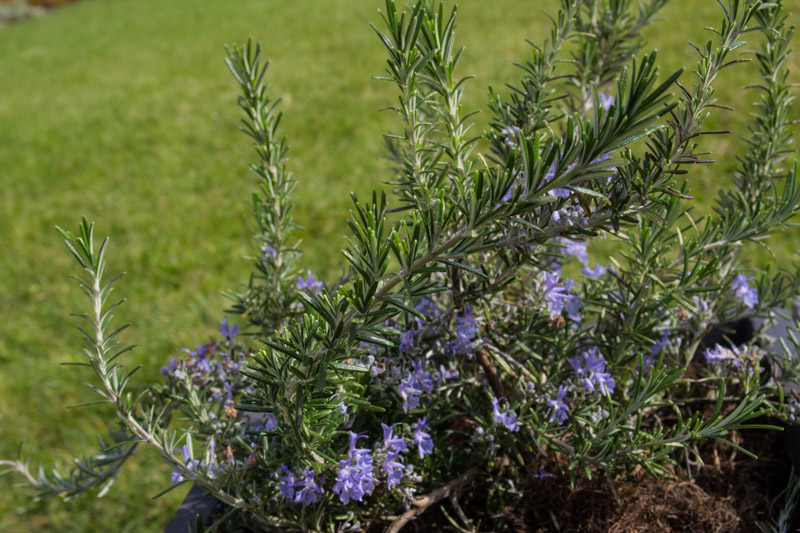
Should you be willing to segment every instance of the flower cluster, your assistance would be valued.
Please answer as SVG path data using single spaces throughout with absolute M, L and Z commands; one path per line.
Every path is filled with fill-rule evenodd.
M 589 263 L 587 248 L 587 242 L 582 240 L 575 240 L 568 238 L 558 238 L 557 243 L 563 246 L 563 255 L 576 257 L 585 267 L 588 267 L 588 261 Z
M 402 479 L 405 472 L 405 467 L 400 453 L 407 451 L 408 448 L 403 438 L 394 435 L 394 428 L 396 424 L 391 426 L 381 423 L 383 435 L 382 447 L 385 453 L 385 457 L 382 463 L 383 468 L 386 475 L 387 484 L 390 489 L 399 484 Z
M 424 370 L 422 361 L 417 360 L 412 363 L 412 369 L 401 381 L 397 388 L 398 393 L 403 402 L 403 410 L 406 412 L 417 408 L 421 395 L 433 393 L 434 387 L 434 383 L 430 371 Z
M 503 426 L 510 431 L 513 432 L 519 431 L 520 427 L 515 411 L 512 409 L 508 409 L 504 412 L 501 412 L 500 407 L 500 401 L 506 398 L 492 398 L 493 418 L 493 424 Z
M 249 354 L 234 342 L 238 333 L 238 325 L 231 326 L 226 319 L 220 325 L 219 332 L 225 339 L 221 342 L 213 341 L 199 346 L 193 350 L 184 349 L 188 357 L 177 359 L 170 359 L 165 367 L 161 367 L 160 372 L 167 380 L 169 386 L 182 390 L 190 388 L 204 392 L 210 399 L 223 405 L 233 401 L 235 395 L 244 385 L 244 376 L 238 372 L 246 363 Z
M 564 284 L 560 284 L 560 273 L 556 272 L 552 273 L 544 271 L 541 286 L 544 300 L 548 305 L 548 310 L 550 317 L 554 319 L 562 315 L 563 310 L 566 310 L 567 316 L 576 322 L 581 320 L 579 306 L 581 296 L 570 293 L 576 283 L 571 279 L 567 279 Z
M 731 285 L 731 287 L 736 297 L 742 304 L 751 309 L 753 309 L 759 302 L 757 289 L 749 287 L 749 282 L 752 278 L 747 277 L 743 274 L 739 274 L 734 279 Z
M 305 291 L 314 294 L 319 294 L 323 287 L 322 281 L 318 280 L 314 277 L 309 269 L 307 272 L 307 278 L 298 275 L 296 285 L 298 290 Z
M 181 471 L 172 471 L 171 476 L 172 486 L 188 480 L 186 476 L 190 476 L 188 479 L 193 479 L 193 474 L 204 468 L 204 463 L 197 459 L 193 459 L 187 444 L 180 449 L 183 455 L 183 464 L 186 473 L 182 473 Z
M 734 345 L 728 346 L 721 344 L 718 344 L 705 350 L 703 354 L 707 364 L 722 369 L 731 368 L 746 371 L 750 376 L 754 373 L 760 362 L 764 354 L 762 350 L 755 346 L 738 346 Z
M 556 398 L 547 402 L 547 406 L 551 409 L 549 420 L 550 423 L 554 422 L 558 425 L 562 425 L 568 416 L 569 406 L 564 401 L 568 388 L 564 385 L 560 385 L 558 391 Z
M 302 503 L 305 505 L 310 505 L 316 502 L 323 490 L 315 480 L 316 471 L 306 466 L 300 475 L 295 475 L 285 464 L 280 466 L 279 470 L 273 473 L 273 477 L 275 477 L 279 483 L 279 491 L 286 500 L 291 503 Z
M 416 426 L 412 438 L 413 443 L 418 447 L 419 458 L 422 459 L 425 455 L 429 455 L 432 453 L 434 444 L 430 434 L 424 430 L 431 428 L 426 423 L 426 417 L 417 420 Z
M 474 316 L 473 308 L 469 305 L 465 305 L 460 316 L 457 316 L 456 323 L 455 339 L 447 343 L 447 352 L 451 355 L 471 355 L 476 347 L 480 344 L 480 341 L 475 341 L 477 329 L 477 322 Z
M 573 374 L 583 388 L 588 393 L 593 393 L 597 392 L 604 395 L 610 394 L 614 392 L 615 384 L 615 380 L 609 373 L 605 371 L 605 359 L 596 346 L 592 346 L 587 349 L 578 355 L 567 359 L 573 370 Z
M 373 475 L 373 458 L 370 448 L 356 448 L 357 441 L 364 436 L 350 431 L 349 451 L 346 459 L 341 460 L 335 483 L 332 490 L 339 496 L 342 503 L 347 504 L 351 500 L 362 501 L 363 497 L 373 491 L 377 482 Z

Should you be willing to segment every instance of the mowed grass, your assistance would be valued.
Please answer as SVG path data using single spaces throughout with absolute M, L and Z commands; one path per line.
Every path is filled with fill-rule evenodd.
M 129 302 L 118 311 L 118 323 L 133 323 L 123 340 L 139 345 L 128 358 L 129 365 L 144 365 L 135 382 L 142 384 L 158 379 L 158 368 L 183 347 L 195 346 L 213 334 L 227 304 L 221 292 L 245 281 L 250 268 L 245 256 L 253 252 L 245 219 L 254 178 L 246 169 L 253 156 L 248 142 L 238 130 L 237 88 L 223 63 L 223 45 L 252 38 L 263 43 L 265 55 L 274 59 L 269 75 L 273 97 L 283 97 L 283 130 L 292 142 L 291 166 L 298 180 L 295 217 L 304 228 L 305 262 L 310 269 L 332 277 L 338 272 L 351 190 L 364 197 L 389 177 L 380 134 L 398 129 L 394 115 L 376 110 L 397 101 L 391 85 L 369 79 L 384 69 L 385 55 L 368 22 L 378 23 L 380 2 L 360 0 L 296 1 L 86 0 L 0 31 L 0 315 L 0 458 L 15 457 L 20 440 L 33 464 L 69 466 L 69 458 L 93 451 L 93 436 L 113 414 L 98 408 L 67 409 L 68 405 L 93 399 L 81 383 L 91 377 L 59 362 L 80 360 L 80 341 L 68 313 L 83 311 L 85 303 L 70 275 L 78 273 L 54 226 L 75 230 L 82 215 L 96 222 L 98 238 L 110 234 L 109 273 L 126 270 L 117 292 Z M 33 504 L 24 490 L 4 492 L 0 500 L 0 531 L 161 531 L 185 493 L 184 487 L 153 502 L 151 498 L 169 482 L 169 468 L 145 449 L 131 461 L 110 492 L 99 502 L 92 495 L 66 505 L 56 500 Z M 539 7 L 554 11 L 555 2 L 483 1 L 460 1 L 458 38 L 466 48 L 460 72 L 477 76 L 467 85 L 466 109 L 483 109 L 487 85 L 501 87 L 517 75 L 513 62 L 527 59 L 526 39 L 541 40 L 549 26 Z M 648 33 L 651 45 L 660 49 L 666 71 L 695 60 L 687 41 L 705 39 L 702 28 L 719 20 L 715 2 L 674 1 Z M 706 207 L 717 188 L 729 182 L 741 142 L 720 138 L 703 140 L 720 160 L 692 177 L 692 191 Z M 752 65 L 725 72 L 718 83 L 720 102 L 747 110 L 749 95 L 742 90 Z M 720 113 L 709 127 L 742 129 L 743 114 Z M 476 133 L 483 131 L 490 117 L 485 111 L 477 117 Z M 793 251 L 790 238 L 782 238 L 775 248 Z M 786 3 L 798 12 L 800 0 Z

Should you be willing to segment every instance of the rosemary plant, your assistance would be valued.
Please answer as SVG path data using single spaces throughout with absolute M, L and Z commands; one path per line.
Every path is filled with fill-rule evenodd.
M 698 56 L 688 82 L 681 71 L 659 74 L 657 53 L 647 52 L 641 34 L 667 0 L 563 0 L 544 44 L 533 44 L 518 81 L 505 91 L 489 90 L 492 130 L 476 137 L 461 98 L 469 80 L 456 72 L 462 51 L 455 43 L 456 9 L 421 0 L 404 12 L 387 0 L 380 28 L 374 28 L 389 57 L 381 79 L 397 86 L 398 130 L 387 135 L 395 196 L 376 193 L 366 201 L 354 197 L 344 255 L 346 275 L 327 284 L 302 271 L 297 227 L 291 216 L 294 181 L 286 165 L 287 141 L 280 136 L 278 102 L 270 99 L 260 45 L 230 46 L 226 62 L 242 91 L 243 129 L 256 148 L 259 189 L 253 196 L 254 271 L 243 290 L 231 293 L 233 313 L 242 316 L 245 336 L 225 320 L 216 339 L 163 367 L 164 382 L 131 392 L 116 329 L 111 326 L 111 281 L 104 280 L 106 241 L 96 249 L 91 225 L 84 220 L 77 235 L 62 230 L 67 245 L 85 272 L 78 281 L 92 306 L 82 329 L 87 367 L 95 374 L 98 402 L 113 403 L 118 415 L 97 454 L 77 462 L 70 475 L 31 473 L 26 461 L 3 461 L 21 473 L 40 497 L 59 495 L 69 499 L 110 481 L 142 442 L 155 448 L 173 469 L 171 488 L 190 481 L 229 505 L 230 514 L 252 530 L 346 531 L 381 525 L 394 532 L 445 497 L 455 502 L 457 526 L 471 531 L 475 519 L 496 531 L 510 526 L 502 518 L 516 497 L 511 483 L 546 465 L 575 476 L 604 477 L 613 487 L 621 475 L 638 468 L 655 477 L 678 471 L 691 476 L 689 455 L 700 457 L 697 444 L 710 440 L 727 441 L 732 430 L 775 427 L 762 422 L 765 415 L 792 422 L 800 406 L 791 393 L 798 366 L 786 346 L 770 345 L 763 330 L 741 345 L 726 337 L 712 346 L 703 342 L 712 328 L 741 318 L 770 318 L 798 295 L 800 284 L 792 266 L 750 272 L 742 250 L 791 224 L 800 206 L 800 189 L 791 155 L 791 97 L 786 64 L 792 32 L 780 1 L 746 0 L 720 2 L 721 20 L 708 41 L 694 46 Z M 707 136 L 728 132 L 706 130 L 708 115 L 726 108 L 715 99 L 714 86 L 726 68 L 742 62 L 750 34 L 762 42 L 754 52 L 761 77 L 752 86 L 759 99 L 731 186 L 720 191 L 713 214 L 695 218 L 686 186 L 697 165 L 713 163 L 701 142 Z M 457 493 L 480 477 L 487 484 L 488 512 L 471 517 L 457 506 Z M 587 245 L 600 236 L 617 244 L 611 264 L 590 266 Z

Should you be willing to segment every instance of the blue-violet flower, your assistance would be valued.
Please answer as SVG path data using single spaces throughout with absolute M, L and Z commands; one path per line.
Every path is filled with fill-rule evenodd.
M 615 382 L 609 373 L 605 372 L 605 358 L 598 352 L 597 347 L 591 347 L 590 349 L 579 356 L 569 358 L 568 361 L 573 368 L 573 372 L 582 384 L 586 392 L 595 392 L 596 386 L 602 394 L 608 394 L 613 393 L 615 386 Z
M 426 423 L 426 417 L 417 420 L 416 428 L 413 434 L 413 443 L 418 446 L 418 452 L 421 459 L 426 455 L 431 454 L 434 446 L 431 436 L 423 430 L 431 428 Z
M 559 386 L 559 387 L 556 399 L 548 401 L 547 406 L 553 409 L 552 410 L 549 420 L 551 422 L 556 421 L 557 425 L 561 425 L 567 417 L 567 413 L 569 409 L 568 405 L 563 401 L 568 388 L 563 385 Z
M 736 276 L 731 285 L 736 297 L 748 308 L 753 309 L 759 302 L 757 289 L 750 287 L 748 282 L 752 279 L 742 274 Z

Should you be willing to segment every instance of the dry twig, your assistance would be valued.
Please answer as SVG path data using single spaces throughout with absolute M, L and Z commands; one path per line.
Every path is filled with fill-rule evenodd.
M 481 468 L 475 467 L 468 470 L 463 474 L 439 488 L 428 494 L 414 498 L 412 504 L 412 508 L 407 511 L 394 520 L 385 533 L 398 533 L 406 524 L 425 511 L 427 508 L 443 499 L 447 498 L 454 494 L 463 486 L 469 483 L 480 473 Z

